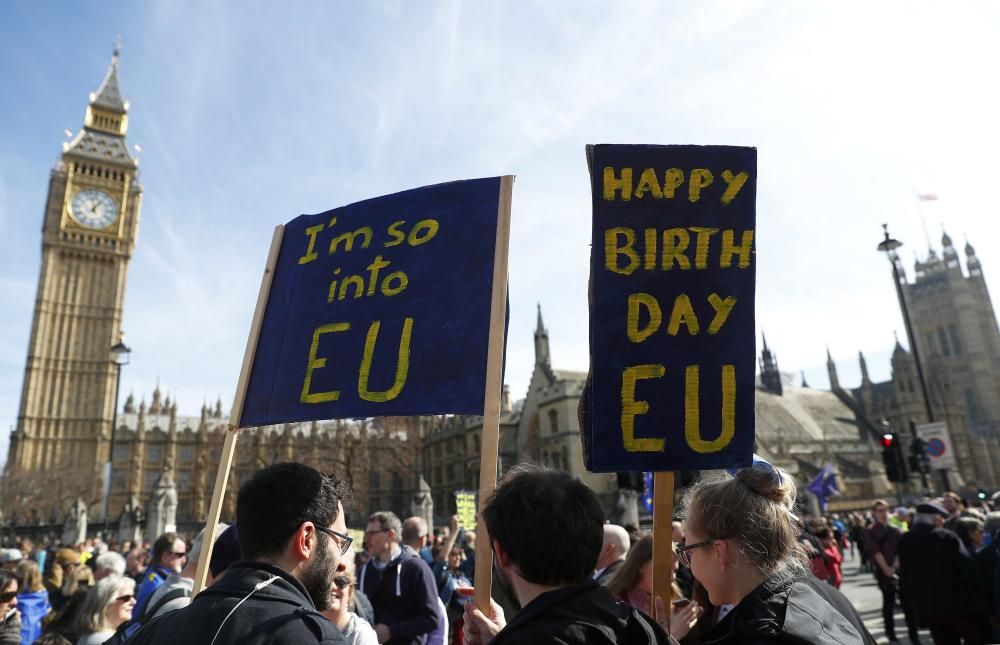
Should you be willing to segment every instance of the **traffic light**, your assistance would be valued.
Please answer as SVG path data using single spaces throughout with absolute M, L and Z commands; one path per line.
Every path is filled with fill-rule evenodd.
M 927 443 L 919 437 L 916 436 L 911 439 L 910 447 L 909 468 L 911 472 L 925 473 L 929 472 L 928 464 Z
M 893 482 L 905 482 L 908 478 L 906 459 L 904 457 L 901 442 L 897 433 L 886 433 L 881 436 L 880 440 L 883 450 L 882 457 L 888 479 Z

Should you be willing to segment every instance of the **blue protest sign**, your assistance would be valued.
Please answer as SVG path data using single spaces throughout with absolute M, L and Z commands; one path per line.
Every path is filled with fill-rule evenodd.
M 454 182 L 410 190 L 341 207 L 320 214 L 299 216 L 285 226 L 250 373 L 239 427 L 318 419 L 449 413 L 483 415 L 501 177 Z
M 750 464 L 754 439 L 754 337 L 756 149 L 722 146 L 597 145 L 590 149 L 593 211 L 590 310 L 591 378 L 585 400 L 583 437 L 588 469 L 595 472 L 700 470 Z

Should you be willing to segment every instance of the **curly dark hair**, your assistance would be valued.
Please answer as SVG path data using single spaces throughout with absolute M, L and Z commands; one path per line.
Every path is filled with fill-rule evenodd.
M 237 529 L 242 558 L 247 559 L 274 556 L 282 551 L 291 537 L 302 523 L 308 521 L 326 528 L 337 519 L 339 500 L 347 514 L 354 496 L 347 483 L 333 476 L 324 474 L 304 464 L 290 462 L 276 464 L 260 470 L 241 486 L 237 500 Z

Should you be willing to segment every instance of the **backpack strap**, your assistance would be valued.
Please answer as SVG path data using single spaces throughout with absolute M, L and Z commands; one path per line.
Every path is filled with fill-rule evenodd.
M 147 606 L 140 617 L 140 621 L 144 623 L 156 615 L 160 609 L 169 603 L 175 600 L 186 597 L 190 597 L 191 592 L 185 588 L 175 588 L 166 593 L 151 607 Z

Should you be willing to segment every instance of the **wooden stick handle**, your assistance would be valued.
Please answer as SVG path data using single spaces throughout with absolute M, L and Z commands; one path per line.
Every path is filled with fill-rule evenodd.
M 656 472 L 654 476 L 653 525 L 653 599 L 651 603 L 651 611 L 655 614 L 655 597 L 662 598 L 666 612 L 667 630 L 669 626 L 672 597 L 671 588 L 673 573 L 672 524 L 673 517 L 674 472 Z
M 507 268 L 513 176 L 505 176 L 501 178 L 494 260 L 484 414 L 481 444 L 481 455 L 478 504 L 474 601 L 477 608 L 490 617 L 490 605 L 493 555 L 491 543 L 482 514 L 483 504 L 496 487 L 499 440 L 500 398 L 502 387 L 507 285 Z

